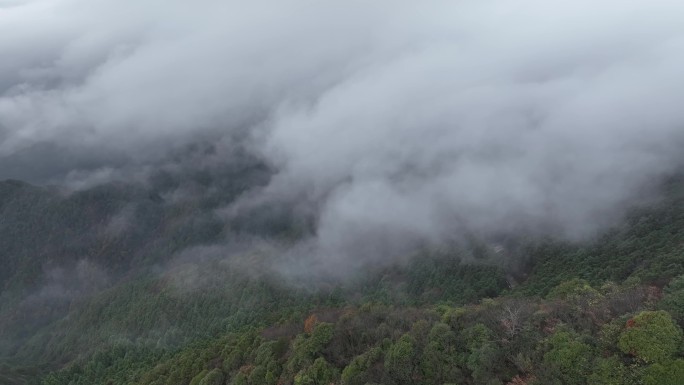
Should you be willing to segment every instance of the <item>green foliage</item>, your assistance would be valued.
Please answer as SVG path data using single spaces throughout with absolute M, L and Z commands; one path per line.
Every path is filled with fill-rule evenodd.
M 311 366 L 303 370 L 296 375 L 295 374 L 294 383 L 296 385 L 327 385 L 335 382 L 339 375 L 338 370 L 327 362 L 324 358 L 320 357 L 315 360 Z
M 629 278 L 633 281 L 662 285 L 674 277 L 684 274 L 684 253 L 681 246 L 684 242 L 684 189 L 681 177 L 674 180 L 667 186 L 667 197 L 658 204 L 631 211 L 624 224 L 601 236 L 593 242 L 579 245 L 555 240 L 540 242 L 536 240 L 521 246 L 522 253 L 532 261 L 528 276 L 519 291 L 527 294 L 545 295 L 562 282 L 578 278 L 583 279 L 594 285 L 607 281 L 622 282 Z
M 602 325 L 599 335 L 599 346 L 605 351 L 609 351 L 614 350 L 617 346 L 618 340 L 622 332 L 627 319 L 626 317 L 621 317 L 612 320 L 606 324 Z
M 208 370 L 205 369 L 194 377 L 190 382 L 189 385 L 200 385 L 200 384 L 208 373 Z
M 482 323 L 478 323 L 466 329 L 462 332 L 464 337 L 467 342 L 465 347 L 471 352 L 476 350 L 488 343 L 493 339 L 493 334 L 492 330 Z
M 499 371 L 497 367 L 501 360 L 500 351 L 496 345 L 490 342 L 486 342 L 471 351 L 467 359 L 467 367 L 471 372 L 471 376 L 476 384 L 487 384 L 497 380 L 496 373 Z
M 670 313 L 675 319 L 679 321 L 680 325 L 684 325 L 684 274 L 671 281 L 665 289 L 665 295 L 660 302 L 659 306 Z
M 442 323 L 438 323 L 434 325 L 430 331 L 427 344 L 424 349 L 420 359 L 420 366 L 422 374 L 422 378 L 428 383 L 435 383 L 439 384 L 452 381 L 462 380 L 463 376 L 459 368 L 459 364 L 462 360 L 462 355 L 458 350 L 458 335 L 446 324 Z
M 543 356 L 543 364 L 544 372 L 542 378 L 547 384 L 580 385 L 586 383 L 586 379 L 590 371 L 593 354 L 592 348 L 588 345 L 580 341 L 579 337 L 567 331 L 558 331 L 551 336 L 548 341 L 550 348 Z
M 368 382 L 369 378 L 368 370 L 380 360 L 383 354 L 382 349 L 377 346 L 362 354 L 353 358 L 349 364 L 343 369 L 341 377 L 342 385 L 362 385 Z
M 424 385 L 450 383 L 487 384 L 505 384 L 515 377 L 522 382 L 535 377 L 543 384 L 639 384 L 647 378 L 666 378 L 659 365 L 676 372 L 677 366 L 670 368 L 671 359 L 650 366 L 642 361 L 629 365 L 629 357 L 621 354 L 617 344 L 624 331 L 625 320 L 619 317 L 600 328 L 587 328 L 580 334 L 561 324 L 549 330 L 550 315 L 543 310 L 551 306 L 562 306 L 562 300 L 522 303 L 519 299 L 495 299 L 484 305 L 474 305 L 457 308 L 455 318 L 443 317 L 454 308 L 445 308 L 441 317 L 430 308 L 410 309 L 368 304 L 357 309 L 347 308 L 339 318 L 319 323 L 309 334 L 303 331 L 302 322 L 310 312 L 304 313 L 293 323 L 265 329 L 248 328 L 172 352 L 163 353 L 153 350 L 141 351 L 138 356 L 128 357 L 125 353 L 134 345 L 120 348 L 120 354 L 111 354 L 45 377 L 44 385 L 186 385 L 192 382 L 196 385 L 218 382 L 222 375 L 224 383 L 246 385 L 274 385 L 278 383 L 363 385 L 368 383 L 399 384 L 411 383 Z M 523 327 L 512 335 L 503 320 L 510 320 L 511 314 L 516 314 Z M 534 324 L 527 323 L 525 314 L 536 314 Z M 602 354 L 612 353 L 606 358 L 596 357 L 599 349 Z M 280 336 L 266 337 L 280 329 Z M 454 326 L 441 322 L 443 320 L 454 321 Z M 596 341 L 598 349 L 593 348 L 590 341 Z M 631 288 L 616 288 L 618 292 Z
M 645 369 L 644 374 L 644 385 L 681 385 L 684 378 L 684 359 L 676 359 L 678 360 L 668 361 L 661 363 L 657 363 Z
M 307 340 L 306 349 L 308 355 L 313 356 L 320 352 L 326 344 L 330 341 L 333 336 L 334 330 L 334 325 L 329 323 L 319 323 L 315 328 L 312 334 Z
M 426 252 L 402 266 L 371 269 L 347 283 L 299 282 L 301 289 L 285 285 L 264 272 L 274 256 L 252 252 L 227 258 L 222 255 L 194 261 L 168 259 L 189 247 L 212 243 L 228 230 L 211 215 L 196 215 L 227 201 L 215 195 L 210 202 L 162 203 L 143 188 L 111 187 L 60 197 L 45 189 L 25 185 L 0 183 L 0 334 L 0 383 L 15 385 L 41 380 L 43 385 L 186 385 L 238 384 L 243 385 L 308 384 L 505 384 L 669 384 L 682 377 L 681 329 L 684 291 L 684 198 L 676 193 L 656 206 L 630 213 L 627 223 L 590 243 L 574 244 L 555 240 L 507 239 L 505 253 L 512 258 L 522 255 L 520 266 L 504 272 L 505 265 L 485 242 L 474 240 L 443 253 Z M 69 299 L 40 302 L 33 288 L 42 288 L 43 269 L 54 265 L 66 272 L 78 268 L 76 256 L 87 256 L 108 277 L 85 293 L 78 285 L 64 287 L 79 294 Z M 306 225 L 293 225 L 286 211 L 270 215 L 264 208 L 229 223 L 230 231 L 297 235 Z M 112 237 L 102 228 L 129 205 L 140 229 Z M 313 313 L 323 322 L 304 333 L 304 319 Z M 670 281 L 660 302 L 658 288 Z M 196 184 L 204 185 L 207 176 L 197 176 Z M 84 276 L 99 276 L 89 269 Z
M 576 278 L 563 282 L 550 291 L 547 297 L 551 299 L 576 300 L 580 298 L 589 297 L 594 297 L 599 296 L 598 291 L 591 287 L 591 285 L 585 280 Z
M 197 385 L 223 385 L 225 376 L 221 370 L 215 368 L 207 373 Z
M 416 357 L 415 345 L 416 343 L 414 339 L 408 334 L 404 334 L 400 339 L 389 348 L 386 354 L 384 365 L 390 378 L 396 383 L 403 384 L 411 383 L 413 380 L 413 376 Z
M 656 363 L 663 362 L 669 359 L 679 350 L 682 340 L 682 331 L 673 321 L 670 315 L 664 311 L 644 311 L 628 321 L 626 327 L 619 337 L 618 344 L 619 348 L 625 353 L 632 355 L 648 363 Z
M 589 376 L 588 383 L 594 385 L 624 385 L 628 383 L 628 376 L 627 369 L 617 357 L 612 356 L 607 358 L 597 358 L 594 365 L 594 368 L 591 375 Z
M 286 365 L 287 373 L 294 374 L 311 365 L 324 347 L 332 338 L 334 330 L 332 324 L 328 323 L 319 323 L 310 335 L 306 334 L 299 334 L 294 341 L 292 354 Z
M 453 255 L 437 255 L 435 256 L 422 256 L 413 260 L 408 269 L 406 290 L 411 297 L 416 298 L 423 302 L 433 303 L 439 301 L 450 301 L 456 303 L 465 303 L 472 302 L 485 297 L 493 297 L 499 294 L 508 287 L 505 277 L 505 273 L 500 269 L 492 266 L 463 264 L 461 260 Z

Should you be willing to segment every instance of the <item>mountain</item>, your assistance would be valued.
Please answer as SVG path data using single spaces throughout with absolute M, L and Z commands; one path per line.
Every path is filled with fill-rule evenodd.
M 426 248 L 396 264 L 371 266 L 342 280 L 287 275 L 279 271 L 280 265 L 306 269 L 289 250 L 313 230 L 308 221 L 286 207 L 256 206 L 226 221 L 221 211 L 242 195 L 265 184 L 271 176 L 267 167 L 252 159 L 198 171 L 159 171 L 144 182 L 114 182 L 74 191 L 11 180 L 0 182 L 0 358 L 0 378 L 7 384 L 181 384 L 462 383 L 469 384 L 598 383 L 663 383 L 682 374 L 681 328 L 684 321 L 684 181 L 675 177 L 661 187 L 665 198 L 634 208 L 621 224 L 589 240 L 575 241 L 510 234 L 495 240 L 474 236 L 440 249 Z

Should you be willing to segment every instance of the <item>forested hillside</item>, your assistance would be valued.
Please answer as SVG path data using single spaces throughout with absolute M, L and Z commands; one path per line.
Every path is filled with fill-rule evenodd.
M 550 238 L 508 237 L 495 244 L 473 237 L 462 244 L 416 254 L 402 264 L 367 269 L 343 281 L 314 279 L 294 282 L 268 268 L 280 255 L 273 250 L 297 239 L 296 217 L 270 212 L 283 223 L 276 231 L 254 221 L 229 230 L 211 219 L 211 210 L 196 210 L 209 202 L 166 202 L 160 187 L 102 186 L 69 195 L 15 181 L 2 182 L 3 301 L 0 316 L 3 384 L 78 384 L 352 384 L 678 384 L 684 375 L 681 327 L 684 322 L 684 184 L 677 177 L 663 186 L 666 198 L 633 209 L 623 223 L 590 241 L 570 242 Z M 235 234 L 254 235 L 259 230 L 281 243 L 238 242 Z M 111 228 L 123 211 L 136 220 L 112 233 Z M 233 174 L 234 181 L 254 172 L 254 164 Z M 209 246 L 223 239 L 223 247 Z
M 301 1 L 181 0 L 0 0 L 0 385 L 684 385 L 684 1 L 618 0 Z

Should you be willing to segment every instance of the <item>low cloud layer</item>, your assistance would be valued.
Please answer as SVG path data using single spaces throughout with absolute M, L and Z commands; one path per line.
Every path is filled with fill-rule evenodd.
M 494 235 L 522 229 L 583 237 L 616 220 L 626 205 L 640 199 L 649 186 L 682 167 L 684 136 L 684 16 L 684 3 L 673 1 L 594 1 L 490 0 L 399 2 L 231 1 L 204 0 L 195 2 L 144 0 L 124 3 L 111 0 L 36 0 L 32 1 L 0 1 L 0 176 L 50 183 L 124 175 L 152 166 L 174 149 L 195 141 L 239 142 L 277 171 L 270 184 L 222 211 L 229 216 L 256 204 L 291 202 L 315 214 L 316 229 L 311 252 L 323 260 L 342 261 L 403 254 L 421 244 L 439 244 L 467 231 Z

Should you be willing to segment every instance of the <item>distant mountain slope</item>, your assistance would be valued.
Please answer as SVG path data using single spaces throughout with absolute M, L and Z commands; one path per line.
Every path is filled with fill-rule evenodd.
M 281 257 L 277 245 L 295 241 L 291 234 L 303 234 L 302 223 L 285 208 L 259 207 L 227 221 L 216 212 L 248 189 L 261 186 L 268 180 L 269 170 L 257 162 L 247 162 L 230 170 L 209 170 L 205 173 L 159 173 L 147 183 L 111 183 L 67 194 L 54 187 L 38 187 L 16 181 L 0 181 L 0 283 L 0 363 L 0 375 L 7 384 L 37 381 L 42 374 L 64 367 L 68 369 L 48 378 L 44 384 L 100 384 L 128 384 L 133 378 L 147 384 L 153 375 L 168 376 L 174 361 L 201 351 L 199 363 L 170 383 L 185 384 L 195 377 L 203 379 L 217 367 L 227 382 L 245 368 L 233 366 L 218 368 L 212 359 L 228 359 L 212 341 L 229 332 L 237 336 L 266 328 L 264 333 L 284 334 L 291 351 L 277 359 L 281 379 L 297 383 L 294 368 L 286 369 L 300 339 L 291 328 L 313 312 L 324 318 L 328 311 L 384 304 L 438 327 L 432 307 L 441 304 L 453 307 L 476 303 L 485 298 L 495 298 L 499 309 L 514 298 L 522 298 L 542 312 L 555 304 L 534 302 L 541 296 L 553 295 L 567 282 L 584 297 L 598 290 L 604 300 L 617 301 L 637 289 L 639 300 L 620 314 L 666 306 L 681 326 L 684 322 L 676 306 L 678 299 L 670 294 L 669 305 L 657 305 L 659 288 L 684 273 L 684 183 L 678 178 L 665 185 L 665 198 L 650 205 L 633 210 L 622 225 L 594 240 L 577 243 L 557 240 L 510 236 L 496 245 L 474 237 L 465 244 L 419 254 L 404 264 L 370 269 L 344 282 L 325 282 L 317 279 L 288 282 L 268 268 Z M 596 330 L 620 315 L 612 312 L 592 327 L 579 322 L 572 332 L 597 337 Z M 275 240 L 266 249 L 257 243 L 230 249 L 239 235 Z M 335 352 L 336 379 L 351 362 L 350 353 Z M 390 345 L 380 339 L 365 346 L 379 345 L 376 353 L 352 350 L 358 354 L 389 354 Z M 463 383 L 473 383 L 474 369 L 460 362 Z M 369 378 L 386 379 L 387 355 Z M 526 375 L 509 362 L 499 378 Z M 187 198 L 171 194 L 184 188 L 196 190 Z M 395 333 L 387 337 L 396 345 L 401 336 Z M 219 186 L 226 177 L 232 182 L 225 189 Z M 487 318 L 479 307 L 472 316 Z M 404 325 L 399 330 L 410 331 L 417 326 Z M 533 343 L 545 346 L 541 336 Z M 414 339 L 424 332 L 411 331 Z M 246 365 L 255 358 L 241 358 Z

